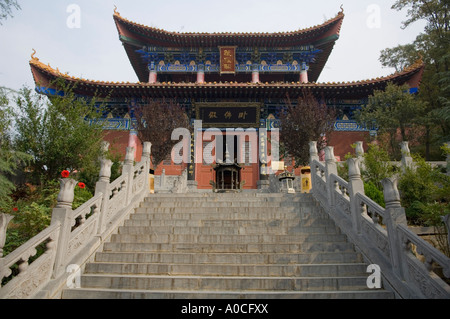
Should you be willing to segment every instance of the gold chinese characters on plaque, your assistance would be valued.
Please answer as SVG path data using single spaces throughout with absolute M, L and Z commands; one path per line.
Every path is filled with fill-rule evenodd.
M 220 73 L 223 74 L 234 74 L 235 72 L 236 58 L 236 48 L 235 46 L 233 47 L 219 47 L 220 53 Z

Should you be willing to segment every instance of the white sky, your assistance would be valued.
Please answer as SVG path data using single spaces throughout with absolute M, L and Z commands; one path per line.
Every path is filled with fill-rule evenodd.
M 394 69 L 382 68 L 378 58 L 382 49 L 412 42 L 423 29 L 424 23 L 418 23 L 405 30 L 401 30 L 401 22 L 406 20 L 406 10 L 400 12 L 390 9 L 395 0 L 331 0 L 311 1 L 289 0 L 228 0 L 224 1 L 208 0 L 77 0 L 19 0 L 22 10 L 14 12 L 14 17 L 4 21 L 0 29 L 0 85 L 19 90 L 24 85 L 34 88 L 29 62 L 33 47 L 37 51 L 36 55 L 41 61 L 73 76 L 102 81 L 138 81 L 122 46 L 112 17 L 115 4 L 122 16 L 132 21 L 170 31 L 191 32 L 269 32 L 292 31 L 320 24 L 336 15 L 340 10 L 340 5 L 344 4 L 345 16 L 340 37 L 318 82 L 335 82 L 364 80 L 392 74 Z M 70 28 L 66 22 L 72 18 L 73 11 L 66 12 L 72 3 L 80 8 L 80 28 Z

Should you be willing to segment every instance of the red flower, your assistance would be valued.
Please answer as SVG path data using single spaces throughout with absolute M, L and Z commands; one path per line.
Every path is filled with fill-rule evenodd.
M 86 185 L 84 183 L 80 182 L 79 184 L 78 182 L 78 186 L 82 189 L 85 189 Z
M 12 210 L 15 212 L 17 212 L 19 209 L 16 207 L 15 206 Z
M 61 172 L 61 176 L 64 178 L 68 178 L 70 174 L 70 172 L 66 170 L 64 170 Z

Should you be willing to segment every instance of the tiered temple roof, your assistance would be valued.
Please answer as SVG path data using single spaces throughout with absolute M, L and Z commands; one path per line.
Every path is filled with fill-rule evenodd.
M 320 25 L 296 31 L 271 33 L 188 33 L 172 32 L 147 26 L 130 21 L 122 17 L 115 9 L 114 16 L 114 20 L 118 29 L 119 37 L 123 44 L 130 61 L 138 77 L 141 82 L 146 82 L 149 77 L 149 72 L 147 64 L 143 61 L 141 55 L 136 51 L 146 46 L 150 47 L 155 46 L 159 47 L 180 48 L 216 48 L 220 46 L 255 47 L 264 48 L 277 48 L 298 47 L 307 45 L 311 45 L 320 51 L 316 56 L 313 63 L 309 64 L 309 80 L 313 82 L 317 81 L 328 59 L 339 36 L 344 17 L 343 9 L 336 17 L 327 21 Z
M 306 29 L 290 32 L 266 33 L 188 33 L 170 32 L 132 22 L 124 18 L 115 10 L 113 16 L 119 35 L 140 82 L 135 83 L 125 82 L 107 82 L 84 79 L 71 76 L 41 62 L 33 53 L 30 62 L 31 69 L 38 92 L 47 93 L 55 89 L 54 81 L 60 79 L 74 86 L 75 93 L 80 95 L 116 98 L 144 97 L 159 98 L 167 97 L 178 98 L 209 99 L 283 99 L 287 97 L 295 99 L 301 96 L 304 88 L 309 88 L 316 96 L 331 99 L 363 99 L 372 94 L 374 90 L 383 90 L 390 81 L 396 84 L 408 83 L 411 88 L 418 88 L 423 74 L 424 66 L 422 60 L 400 72 L 387 76 L 369 80 L 333 83 L 316 83 L 339 35 L 344 16 L 343 10 L 335 17 L 320 25 Z M 255 82 L 241 81 L 244 77 L 236 77 L 234 81 L 226 77 L 216 76 L 211 82 L 194 82 L 190 80 L 184 81 L 168 81 L 163 78 L 154 83 L 149 81 L 149 64 L 143 57 L 143 50 L 148 50 L 149 55 L 155 49 L 163 52 L 196 51 L 197 57 L 204 47 L 216 51 L 219 46 L 235 46 L 250 50 L 257 48 L 269 50 L 277 50 L 284 48 L 289 52 L 297 54 L 299 48 L 313 48 L 315 57 L 310 61 L 307 82 L 285 80 L 296 77 L 279 77 L 274 73 L 265 81 Z M 249 53 L 245 50 L 244 55 Z
M 182 83 L 163 82 L 151 83 L 139 82 L 135 83 L 125 82 L 109 82 L 84 79 L 71 76 L 43 63 L 37 58 L 33 56 L 30 62 L 31 69 L 38 91 L 45 92 L 49 88 L 54 88 L 51 83 L 58 79 L 62 79 L 68 84 L 75 85 L 75 90 L 77 94 L 89 96 L 97 95 L 101 97 L 109 96 L 113 98 L 138 97 L 145 97 L 160 98 L 165 97 L 190 98 L 285 98 L 288 94 L 291 99 L 301 96 L 303 88 L 309 88 L 318 96 L 322 95 L 328 98 L 363 98 L 372 94 L 374 90 L 383 90 L 389 82 L 397 84 L 408 83 L 410 87 L 415 88 L 419 87 L 420 82 L 425 65 L 420 61 L 400 72 L 387 76 L 374 79 L 360 81 L 331 83 L 302 83 L 298 82 L 246 83 L 230 82 Z

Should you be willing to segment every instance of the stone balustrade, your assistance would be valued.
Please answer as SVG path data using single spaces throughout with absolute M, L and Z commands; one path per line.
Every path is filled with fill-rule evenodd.
M 74 188 L 77 182 L 71 178 L 61 179 L 61 187 L 56 206 L 53 210 L 50 226 L 17 249 L 4 257 L 0 254 L 0 298 L 58 298 L 61 290 L 69 284 L 72 269 L 71 265 L 75 265 L 80 269 L 92 258 L 93 254 L 117 228 L 121 225 L 128 214 L 134 210 L 149 192 L 149 184 L 148 174 L 150 166 L 151 143 L 144 143 L 141 163 L 134 164 L 134 148 L 128 148 L 121 176 L 114 181 L 110 183 L 112 161 L 102 158 L 99 179 L 97 183 L 94 196 L 76 210 L 72 210 L 72 204 L 74 196 Z M 0 253 L 5 244 L 6 227 L 12 217 L 2 214 L 0 218 Z
M 386 207 L 385 209 L 366 196 L 360 171 L 362 154 L 358 154 L 358 158 L 352 158 L 347 161 L 349 169 L 349 182 L 343 180 L 337 173 L 333 147 L 326 147 L 325 152 L 325 162 L 319 161 L 316 143 L 310 142 L 310 159 L 312 186 L 312 194 L 320 204 L 342 230 L 356 246 L 368 263 L 380 265 L 385 287 L 390 288 L 396 293 L 398 298 L 434 298 L 439 299 L 450 298 L 450 286 L 432 270 L 439 268 L 446 279 L 450 278 L 450 259 L 434 247 L 411 231 L 408 227 L 404 208 L 400 205 L 400 196 L 397 186 L 397 178 L 382 180 Z M 413 166 L 406 142 L 402 146 L 404 153 L 403 165 Z M 417 253 L 423 257 L 419 259 Z M 415 251 L 411 250 L 414 245 Z

